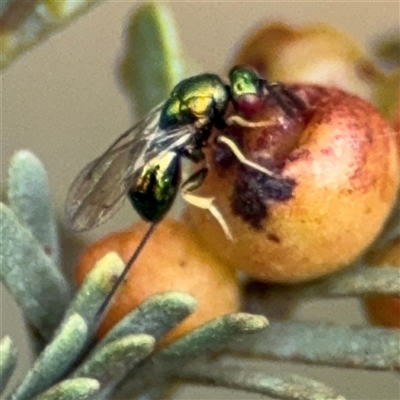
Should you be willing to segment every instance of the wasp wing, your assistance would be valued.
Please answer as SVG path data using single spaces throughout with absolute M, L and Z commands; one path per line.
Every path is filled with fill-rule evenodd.
M 162 155 L 162 153 L 184 145 L 189 141 L 194 131 L 193 127 L 189 125 L 169 130 L 160 130 L 158 125 L 162 104 L 154 109 L 140 122 L 125 132 L 99 157 L 87 165 L 79 174 L 70 187 L 67 197 L 65 211 L 67 220 L 74 231 L 82 231 L 94 228 L 107 220 L 115 214 L 122 205 L 126 194 L 145 163 L 154 157 Z

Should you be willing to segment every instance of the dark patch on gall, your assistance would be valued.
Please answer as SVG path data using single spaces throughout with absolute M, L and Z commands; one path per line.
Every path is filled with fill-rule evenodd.
M 288 179 L 282 178 L 280 179 L 272 178 L 263 173 L 247 167 L 242 167 L 235 184 L 231 200 L 231 205 L 233 212 L 241 217 L 244 221 L 249 223 L 255 229 L 261 229 L 263 220 L 267 217 L 267 200 L 280 201 L 286 201 L 292 197 L 294 188 L 296 183 L 293 179 Z
M 245 154 L 253 161 L 277 174 L 284 169 L 287 160 L 293 161 L 299 158 L 308 158 L 312 156 L 309 150 L 300 150 L 296 152 L 305 127 L 314 117 L 315 109 L 308 106 L 307 95 L 301 88 L 294 86 L 294 91 L 291 87 L 283 92 L 285 99 L 277 102 L 276 98 L 269 95 L 264 99 L 263 108 L 254 117 L 255 121 L 271 121 L 271 124 L 261 127 L 244 129 L 236 126 L 227 127 L 224 134 L 232 139 Z M 268 214 L 268 203 L 273 202 L 280 202 L 288 200 L 292 197 L 296 183 L 293 179 L 281 178 L 272 178 L 264 173 L 248 167 L 240 163 L 227 146 L 216 146 L 214 154 L 214 163 L 222 176 L 222 171 L 237 166 L 237 175 L 231 199 L 231 207 L 234 214 L 239 216 L 247 223 L 255 229 L 261 229 Z M 251 98 L 242 98 L 243 102 L 237 105 L 236 111 L 246 118 L 246 112 L 258 102 L 250 103 Z M 253 120 L 250 116 L 248 120 Z
M 216 143 L 215 146 L 213 154 L 213 159 L 215 163 L 216 166 L 221 169 L 227 169 L 231 167 L 235 164 L 236 160 L 236 157 L 230 150 L 227 146 L 222 144 Z
M 266 200 L 284 201 L 292 198 L 293 191 L 295 186 L 295 180 L 287 178 L 277 179 L 268 177 L 263 185 L 262 189 Z
M 243 178 L 241 173 L 234 187 L 231 203 L 231 206 L 234 213 L 240 216 L 244 221 L 249 223 L 253 228 L 258 230 L 262 228 L 261 221 L 267 217 L 267 210 L 266 206 L 262 200 L 262 194 L 256 178 L 250 176 L 250 179 Z

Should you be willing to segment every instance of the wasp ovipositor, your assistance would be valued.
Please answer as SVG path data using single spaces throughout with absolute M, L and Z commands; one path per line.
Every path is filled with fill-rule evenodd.
M 93 228 L 110 218 L 120 207 L 127 194 L 140 216 L 151 223 L 149 228 L 105 299 L 97 314 L 101 315 L 153 233 L 158 222 L 162 220 L 172 205 L 179 190 L 188 203 L 209 211 L 219 223 L 228 238 L 232 238 L 229 228 L 215 204 L 213 197 L 201 197 L 193 193 L 202 183 L 207 175 L 207 167 L 203 148 L 208 144 L 213 126 L 219 130 L 215 140 L 227 146 L 241 163 L 268 175 L 279 179 L 273 172 L 258 164 L 247 159 L 233 140 L 223 135 L 225 125 L 234 124 L 250 127 L 260 126 L 260 122 L 254 123 L 246 120 L 239 115 L 226 116 L 230 102 L 237 111 L 247 105 L 261 104 L 269 93 L 289 116 L 293 107 L 301 106 L 301 100 L 294 97 L 281 84 L 271 84 L 259 77 L 254 70 L 241 66 L 231 69 L 229 86 L 218 75 L 206 73 L 186 79 L 177 84 L 166 101 L 156 107 L 142 120 L 122 134 L 101 156 L 90 163 L 82 170 L 73 183 L 69 191 L 66 203 L 66 216 L 72 228 L 79 231 Z M 182 174 L 181 161 L 184 156 L 196 164 L 203 164 L 182 183 Z

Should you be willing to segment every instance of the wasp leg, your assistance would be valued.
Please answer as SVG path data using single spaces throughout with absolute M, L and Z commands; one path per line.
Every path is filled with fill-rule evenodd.
M 277 123 L 279 123 L 279 118 L 270 119 L 267 121 L 259 121 L 257 122 L 249 121 L 242 117 L 238 115 L 231 115 L 225 121 L 228 126 L 236 125 L 241 127 L 248 128 L 258 128 L 276 126 Z
M 216 139 L 217 142 L 227 145 L 236 157 L 241 163 L 257 170 L 271 177 L 279 179 L 280 177 L 268 169 L 262 166 L 257 163 L 253 162 L 246 158 L 237 145 L 234 141 L 223 135 L 219 135 Z
M 229 240 L 233 240 L 232 235 L 228 226 L 222 215 L 218 209 L 213 203 L 215 199 L 214 197 L 203 197 L 190 193 L 200 187 L 204 180 L 208 172 L 208 168 L 203 168 L 193 174 L 182 184 L 181 189 L 182 196 L 185 201 L 190 204 L 199 208 L 204 209 L 209 211 L 217 221 L 223 230 L 226 236 Z

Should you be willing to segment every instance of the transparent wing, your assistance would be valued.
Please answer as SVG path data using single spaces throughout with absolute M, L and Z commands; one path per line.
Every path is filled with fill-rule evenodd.
M 162 104 L 152 110 L 143 120 L 125 132 L 99 157 L 90 163 L 81 171 L 72 184 L 67 195 L 65 211 L 67 220 L 73 230 L 80 231 L 91 229 L 101 224 L 114 215 L 122 205 L 127 192 L 143 166 L 149 160 L 166 152 L 184 145 L 190 140 L 196 129 L 189 125 L 169 130 L 160 130 L 158 125 Z

